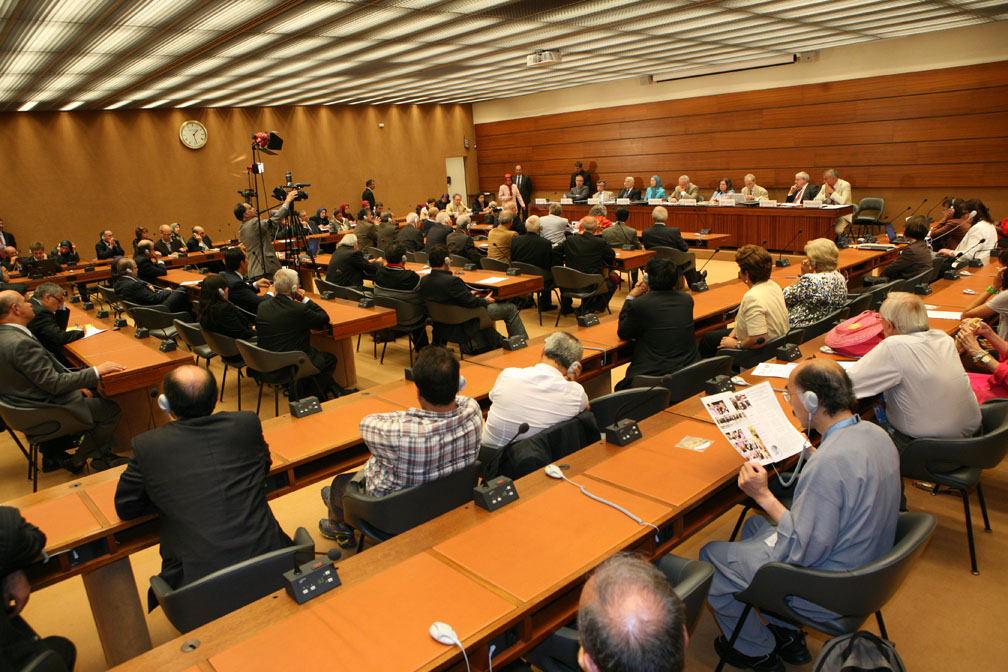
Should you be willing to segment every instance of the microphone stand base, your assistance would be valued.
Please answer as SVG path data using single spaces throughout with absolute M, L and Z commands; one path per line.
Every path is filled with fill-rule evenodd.
M 624 446 L 643 437 L 636 421 L 631 419 L 625 418 L 605 428 L 605 442 L 620 446 Z
M 776 266 L 781 268 L 790 266 L 791 264 L 790 260 L 782 257 L 775 261 Z

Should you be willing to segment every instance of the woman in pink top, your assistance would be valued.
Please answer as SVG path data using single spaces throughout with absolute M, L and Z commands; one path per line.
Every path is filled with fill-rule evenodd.
M 973 327 L 974 320 L 968 320 L 963 322 L 956 336 L 956 342 L 966 356 L 972 359 L 975 365 L 987 373 L 967 372 L 978 403 L 995 398 L 1008 398 L 1008 342 L 998 336 L 986 322 L 980 322 Z M 1000 361 L 996 360 L 979 344 L 978 339 L 982 335 L 997 350 Z

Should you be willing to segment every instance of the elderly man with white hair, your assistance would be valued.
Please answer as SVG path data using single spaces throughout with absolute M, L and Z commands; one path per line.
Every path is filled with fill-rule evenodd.
M 377 270 L 384 260 L 380 257 L 374 261 L 369 261 L 365 258 L 355 234 L 347 234 L 340 240 L 327 268 L 326 281 L 342 286 L 362 289 L 365 276 L 374 279 Z
M 816 195 L 812 200 L 834 205 L 848 205 L 852 203 L 852 193 L 850 183 L 840 178 L 837 169 L 830 168 L 823 172 L 823 184 Z M 852 220 L 851 214 L 836 218 L 835 230 L 838 235 L 842 233 Z
M 257 311 L 257 347 L 276 352 L 299 351 L 307 354 L 311 362 L 320 372 L 313 379 L 323 400 L 330 394 L 334 397 L 340 396 L 344 390 L 332 379 L 338 360 L 334 354 L 317 350 L 311 346 L 311 331 L 325 329 L 331 321 L 323 308 L 311 300 L 299 286 L 298 272 L 283 267 L 274 274 L 272 296 L 260 304 Z
M 407 213 L 405 226 L 400 229 L 397 238 L 397 242 L 401 244 L 409 252 L 415 252 L 423 249 L 423 234 L 419 227 L 419 216 L 416 212 Z
M 627 176 L 624 181 L 622 190 L 617 195 L 617 199 L 627 198 L 632 201 L 638 201 L 642 199 L 641 190 L 636 188 L 635 187 L 635 179 L 631 176 Z
M 678 183 L 669 200 L 674 203 L 684 199 L 693 199 L 699 202 L 702 198 L 698 186 L 692 183 L 688 175 L 683 175 L 678 178 Z
M 515 434 L 520 424 L 529 423 L 529 429 L 520 438 L 527 438 L 577 415 L 587 407 L 588 399 L 584 389 L 576 380 L 581 371 L 582 345 L 578 339 L 566 332 L 558 331 L 547 336 L 538 364 L 524 368 L 508 367 L 500 373 L 489 396 L 492 403 L 483 429 L 482 443 L 504 447 Z
M 898 448 L 903 449 L 913 438 L 962 438 L 974 435 L 980 426 L 981 416 L 978 404 L 952 338 L 942 330 L 930 329 L 926 308 L 920 296 L 903 292 L 891 292 L 881 306 L 884 340 L 847 370 L 857 397 L 863 398 L 882 393 L 885 401 L 886 426 Z
M 805 201 L 814 200 L 818 193 L 819 187 L 809 183 L 810 177 L 808 173 L 803 170 L 795 174 L 795 182 L 789 190 L 784 202 L 787 203 L 801 203 Z
M 428 251 L 437 245 L 445 245 L 447 237 L 453 231 L 451 215 L 444 211 L 440 211 L 435 218 L 435 222 L 429 229 L 426 234 L 426 240 L 425 249 Z

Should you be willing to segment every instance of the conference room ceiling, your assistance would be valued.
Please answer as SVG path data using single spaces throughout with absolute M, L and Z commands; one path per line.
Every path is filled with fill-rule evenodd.
M 704 2 L 620 0 L 157 0 L 0 0 L 0 106 L 5 110 L 41 110 L 409 103 L 468 103 L 604 81 L 738 63 L 856 43 L 961 27 L 1008 18 L 1008 2 L 985 0 L 852 0 L 825 4 L 800 0 L 729 0 Z M 537 49 L 558 49 L 562 63 L 527 68 L 525 57 Z

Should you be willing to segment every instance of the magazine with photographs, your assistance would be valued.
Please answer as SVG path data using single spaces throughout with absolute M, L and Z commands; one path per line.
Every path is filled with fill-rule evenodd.
M 740 391 L 726 392 L 702 398 L 702 403 L 721 432 L 745 461 L 754 460 L 765 466 L 782 460 L 801 452 L 806 442 L 805 438 L 789 421 L 769 382 L 765 382 Z

